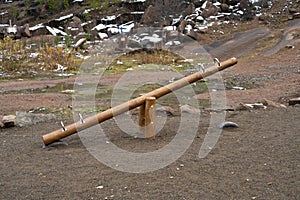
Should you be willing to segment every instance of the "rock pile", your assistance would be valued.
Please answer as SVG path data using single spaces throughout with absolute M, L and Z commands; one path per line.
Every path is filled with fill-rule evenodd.
M 265 8 L 269 8 L 273 5 L 271 0 L 200 0 L 193 3 L 177 0 L 165 0 L 161 1 L 147 0 L 125 0 L 118 3 L 110 3 L 107 13 L 111 9 L 117 10 L 114 15 L 103 16 L 103 12 L 96 9 L 77 10 L 76 12 L 51 19 L 44 23 L 29 27 L 27 25 L 18 31 L 22 33 L 21 35 L 27 37 L 46 34 L 51 34 L 54 36 L 64 36 L 69 35 L 77 41 L 82 37 L 86 37 L 93 40 L 98 39 L 104 39 L 116 34 L 131 32 L 131 28 L 143 26 L 161 26 L 159 27 L 173 26 L 172 30 L 177 30 L 187 34 L 196 39 L 200 39 L 198 35 L 204 32 L 208 28 L 214 24 L 228 23 L 232 20 L 252 20 L 255 16 L 263 18 L 264 13 L 261 11 Z M 296 17 L 299 16 L 299 8 L 289 0 L 285 8 Z M 51 17 L 47 13 L 47 6 L 40 11 L 40 17 Z M 4 17 L 10 12 L 4 9 L 0 16 Z M 80 1 L 81 5 L 86 5 L 84 0 Z

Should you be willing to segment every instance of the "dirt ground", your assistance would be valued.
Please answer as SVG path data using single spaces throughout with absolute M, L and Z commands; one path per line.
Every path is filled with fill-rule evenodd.
M 240 128 L 230 128 L 224 129 L 218 142 L 208 156 L 202 159 L 198 158 L 198 153 L 209 125 L 210 113 L 203 111 L 198 132 L 190 148 L 176 161 L 170 165 L 157 171 L 141 174 L 126 173 L 117 171 L 99 162 L 86 150 L 77 134 L 63 139 L 70 145 L 66 146 L 59 146 L 43 149 L 41 136 L 58 128 L 60 120 L 50 123 L 41 123 L 31 126 L 0 129 L 1 142 L 0 165 L 0 199 L 300 199 L 300 175 L 299 171 L 300 163 L 300 140 L 299 136 L 300 124 L 300 106 L 288 106 L 288 99 L 300 96 L 300 42 L 295 40 L 292 44 L 294 48 L 283 48 L 267 56 L 262 55 L 265 51 L 275 47 L 274 38 L 279 39 L 285 38 L 276 30 L 271 30 L 264 37 L 253 40 L 245 38 L 241 40 L 233 37 L 229 43 L 210 44 L 216 48 L 212 54 L 223 60 L 232 56 L 237 56 L 239 61 L 237 65 L 225 71 L 223 77 L 227 86 L 242 86 L 247 90 L 225 90 L 229 108 L 236 108 L 241 103 L 253 103 L 260 102 L 265 98 L 284 105 L 288 108 L 271 108 L 246 111 L 228 111 L 225 118 L 238 124 Z M 56 109 L 65 108 L 72 104 L 72 100 L 69 94 L 63 94 L 59 92 L 43 92 L 43 89 L 54 87 L 62 83 L 74 83 L 74 78 L 67 79 L 1 82 L 0 109 L 0 115 L 13 114 L 17 111 L 27 111 L 32 108 L 43 107 Z M 115 126 L 112 119 L 104 123 L 110 133 L 109 138 L 112 142 L 125 149 L 129 149 L 134 152 L 153 147 L 158 148 L 168 143 L 174 137 L 176 125 L 181 117 L 173 115 L 167 125 L 155 140 L 145 140 L 129 137 Z M 231 48 L 235 50 L 223 56 L 217 49 Z M 245 41 L 255 43 L 251 49 L 245 49 Z M 208 93 L 197 95 L 198 99 L 209 99 Z M 106 81 L 109 83 L 113 77 L 108 76 Z M 67 122 L 72 124 L 72 119 L 68 117 Z

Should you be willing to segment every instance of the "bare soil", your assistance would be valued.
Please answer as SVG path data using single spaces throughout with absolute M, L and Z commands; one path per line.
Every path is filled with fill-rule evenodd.
M 288 100 L 293 97 L 300 97 L 300 77 L 299 68 L 300 44 L 296 41 L 292 49 L 284 48 L 268 56 L 263 56 L 262 53 L 276 45 L 273 37 L 284 38 L 277 30 L 271 30 L 266 36 L 256 40 L 244 38 L 254 44 L 252 49 L 248 49 L 243 55 L 245 45 L 234 45 L 233 53 L 228 52 L 224 57 L 220 54 L 216 54 L 220 60 L 224 60 L 227 56 L 238 56 L 239 64 L 223 72 L 223 77 L 227 85 L 234 86 L 243 86 L 246 90 L 226 90 L 228 106 L 235 108 L 241 103 L 253 103 L 260 102 L 264 98 L 286 105 L 287 108 L 271 108 L 246 111 L 235 111 L 227 112 L 227 120 L 238 124 L 239 128 L 232 128 L 224 129 L 218 143 L 206 158 L 198 159 L 198 152 L 209 125 L 210 113 L 203 112 L 198 132 L 194 142 L 184 155 L 175 162 L 164 168 L 150 173 L 140 174 L 123 173 L 110 168 L 96 160 L 85 148 L 77 134 L 63 139 L 70 145 L 66 146 L 59 146 L 43 149 L 41 136 L 59 128 L 59 120 L 52 123 L 42 123 L 26 127 L 16 127 L 8 129 L 0 129 L 1 142 L 0 165 L 0 199 L 300 199 L 300 175 L 299 171 L 300 163 L 299 137 L 300 123 L 300 106 L 288 106 Z M 41 90 L 56 86 L 62 83 L 74 83 L 74 78 L 69 79 L 1 82 L 0 109 L 0 114 L 13 114 L 17 111 L 24 111 L 43 106 L 54 109 L 65 108 L 69 106 L 72 100 L 69 94 L 63 94 L 55 91 L 46 93 Z M 176 132 L 174 128 L 180 119 L 180 116 L 171 116 L 167 126 L 155 140 L 143 140 L 129 137 L 115 126 L 112 120 L 105 122 L 110 133 L 109 137 L 112 142 L 123 148 L 138 151 L 152 146 L 161 147 L 171 140 Z M 209 95 L 206 93 L 197 95 L 199 99 L 208 99 Z M 112 81 L 113 77 L 108 75 L 107 82 Z M 66 122 L 72 123 L 71 116 Z M 232 38 L 231 44 L 238 40 Z M 241 55 L 234 55 L 236 51 Z

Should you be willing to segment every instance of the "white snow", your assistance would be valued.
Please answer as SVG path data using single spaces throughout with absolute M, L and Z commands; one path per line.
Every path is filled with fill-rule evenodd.
M 112 33 L 113 34 L 117 34 L 121 31 L 117 28 L 113 27 L 109 28 L 108 27 L 108 31 Z
M 122 32 L 127 33 L 131 31 L 132 27 L 133 29 L 135 25 L 134 22 L 128 22 L 128 23 L 120 25 L 119 28 L 121 33 Z
M 40 28 L 44 28 L 45 26 L 41 23 L 42 24 L 38 24 L 34 26 L 29 28 L 30 31 L 34 31 L 40 29 Z
M 70 18 L 74 16 L 73 14 L 68 14 L 70 15 L 63 16 L 57 19 L 54 20 L 56 21 L 62 21 Z
M 175 27 L 177 26 L 167 26 L 163 28 L 165 29 L 164 30 L 170 31 L 178 29 Z
M 64 36 L 68 35 L 68 34 L 56 28 L 51 28 L 53 27 L 46 26 L 46 29 L 54 36 L 58 36 L 56 35 L 60 34 Z
M 109 38 L 107 37 L 109 36 L 105 33 L 100 33 L 102 32 L 98 33 L 98 35 L 100 38 L 101 39 Z
M 95 30 L 96 29 L 98 31 L 102 30 L 106 28 L 106 26 L 102 24 L 98 24 L 98 25 L 91 29 L 91 30 Z
M 106 17 L 101 19 L 101 20 L 106 21 L 111 21 L 116 19 L 116 16 L 112 15 L 113 16 L 106 16 Z
M 146 37 L 142 38 L 142 42 L 143 41 L 147 40 L 153 43 L 158 43 L 162 41 L 162 38 L 160 38 L 154 35 L 155 36 L 144 36 Z
M 54 29 L 48 26 L 46 26 L 46 29 L 54 36 L 56 36 L 57 35 L 55 31 L 53 30 Z

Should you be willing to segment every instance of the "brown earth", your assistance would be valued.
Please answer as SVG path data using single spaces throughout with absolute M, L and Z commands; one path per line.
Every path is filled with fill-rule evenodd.
M 77 134 L 64 139 L 69 145 L 42 149 L 42 143 L 41 136 L 59 128 L 59 121 L 51 123 L 41 123 L 36 125 L 20 128 L 0 129 L 1 144 L 0 162 L 1 166 L 0 177 L 0 199 L 158 199 L 300 199 L 299 169 L 300 165 L 299 150 L 300 106 L 288 106 L 287 102 L 291 97 L 300 97 L 299 61 L 300 57 L 300 43 L 296 41 L 293 48 L 283 48 L 272 55 L 262 56 L 263 52 L 275 46 L 282 36 L 280 31 L 272 30 L 265 36 L 254 41 L 250 38 L 245 38 L 242 42 L 248 41 L 255 43 L 251 49 L 245 49 L 245 44 L 234 45 L 234 52 L 245 52 L 238 55 L 239 63 L 222 74 L 227 86 L 242 86 L 247 90 L 225 90 L 229 106 L 235 108 L 241 103 L 256 103 L 265 98 L 286 105 L 288 108 L 277 108 L 269 107 L 264 110 L 239 111 L 227 112 L 227 120 L 235 122 L 240 126 L 235 129 L 229 128 L 224 130 L 217 144 L 207 157 L 203 159 L 198 159 L 198 152 L 207 131 L 210 114 L 203 112 L 198 132 L 191 146 L 183 156 L 169 166 L 153 172 L 142 174 L 134 174 L 116 171 L 97 161 L 86 149 Z M 25 111 L 42 106 L 53 109 L 66 108 L 72 103 L 71 95 L 58 92 L 43 92 L 43 89 L 51 88 L 62 83 L 73 83 L 74 78 L 69 79 L 30 81 L 12 81 L 0 83 L 1 92 L 0 99 L 0 114 L 13 114 L 17 111 Z M 112 119 L 105 123 L 111 141 L 121 147 L 136 152 L 154 147 L 158 148 L 168 143 L 174 136 L 180 116 L 172 116 L 166 126 L 154 140 L 146 140 L 129 137 L 115 126 Z M 221 53 L 215 55 L 221 60 L 237 55 L 228 53 L 224 57 Z M 206 93 L 197 95 L 199 99 L 208 99 L 209 95 Z M 107 83 L 113 82 L 113 76 L 107 76 Z M 221 48 L 225 46 L 220 45 L 214 48 Z M 238 41 L 233 38 L 230 43 Z M 67 122 L 72 123 L 71 117 Z

